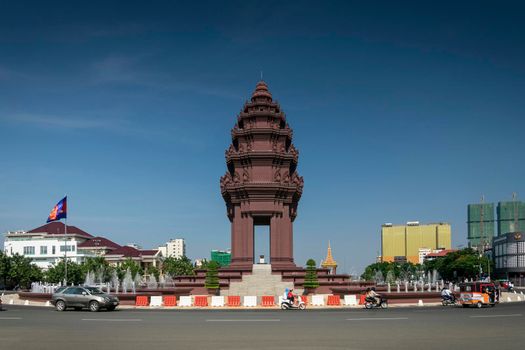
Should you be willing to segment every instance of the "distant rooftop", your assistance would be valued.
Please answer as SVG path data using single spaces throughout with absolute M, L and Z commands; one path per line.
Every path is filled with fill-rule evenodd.
M 410 226 L 418 226 L 437 225 L 449 225 L 449 223 L 447 222 L 421 223 L 418 221 L 409 221 L 405 224 L 399 224 L 385 223 L 381 226 L 384 227 L 391 227 Z
M 31 230 L 27 232 L 31 234 L 38 233 L 46 233 L 52 235 L 61 235 L 65 234 L 65 224 L 58 222 L 52 222 L 47 224 Z M 94 237 L 90 234 L 74 226 L 67 225 L 67 235 L 74 234 L 79 235 L 88 238 Z

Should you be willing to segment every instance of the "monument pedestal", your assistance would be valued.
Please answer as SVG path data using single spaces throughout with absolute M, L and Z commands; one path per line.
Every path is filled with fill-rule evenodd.
M 231 282 L 227 290 L 221 290 L 221 295 L 255 296 L 261 296 L 265 295 L 272 296 L 278 296 L 283 294 L 286 288 L 290 289 L 294 288 L 294 282 L 283 282 L 281 274 L 272 274 L 272 265 L 268 264 L 254 264 L 251 266 L 252 272 L 251 274 L 243 274 L 242 281 Z

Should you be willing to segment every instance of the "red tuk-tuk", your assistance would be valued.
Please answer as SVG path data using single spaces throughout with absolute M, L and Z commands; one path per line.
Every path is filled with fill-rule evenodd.
M 460 283 L 460 296 L 459 303 L 464 307 L 475 306 L 479 308 L 485 305 L 493 307 L 497 303 L 499 302 L 498 292 L 494 283 L 488 282 L 472 282 L 468 283 Z

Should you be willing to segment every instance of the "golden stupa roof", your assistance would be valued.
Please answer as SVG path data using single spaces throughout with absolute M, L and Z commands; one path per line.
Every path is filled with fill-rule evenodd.
M 337 263 L 336 262 L 333 258 L 331 250 L 330 242 L 328 242 L 328 246 L 327 255 L 326 259 L 321 263 L 321 266 L 324 268 L 337 267 Z

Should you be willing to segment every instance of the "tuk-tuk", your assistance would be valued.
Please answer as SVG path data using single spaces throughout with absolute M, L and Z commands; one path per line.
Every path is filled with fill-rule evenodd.
M 499 294 L 494 283 L 488 282 L 472 282 L 468 283 L 460 283 L 460 296 L 459 303 L 464 307 L 475 306 L 479 308 L 485 305 L 493 307 L 499 300 Z

